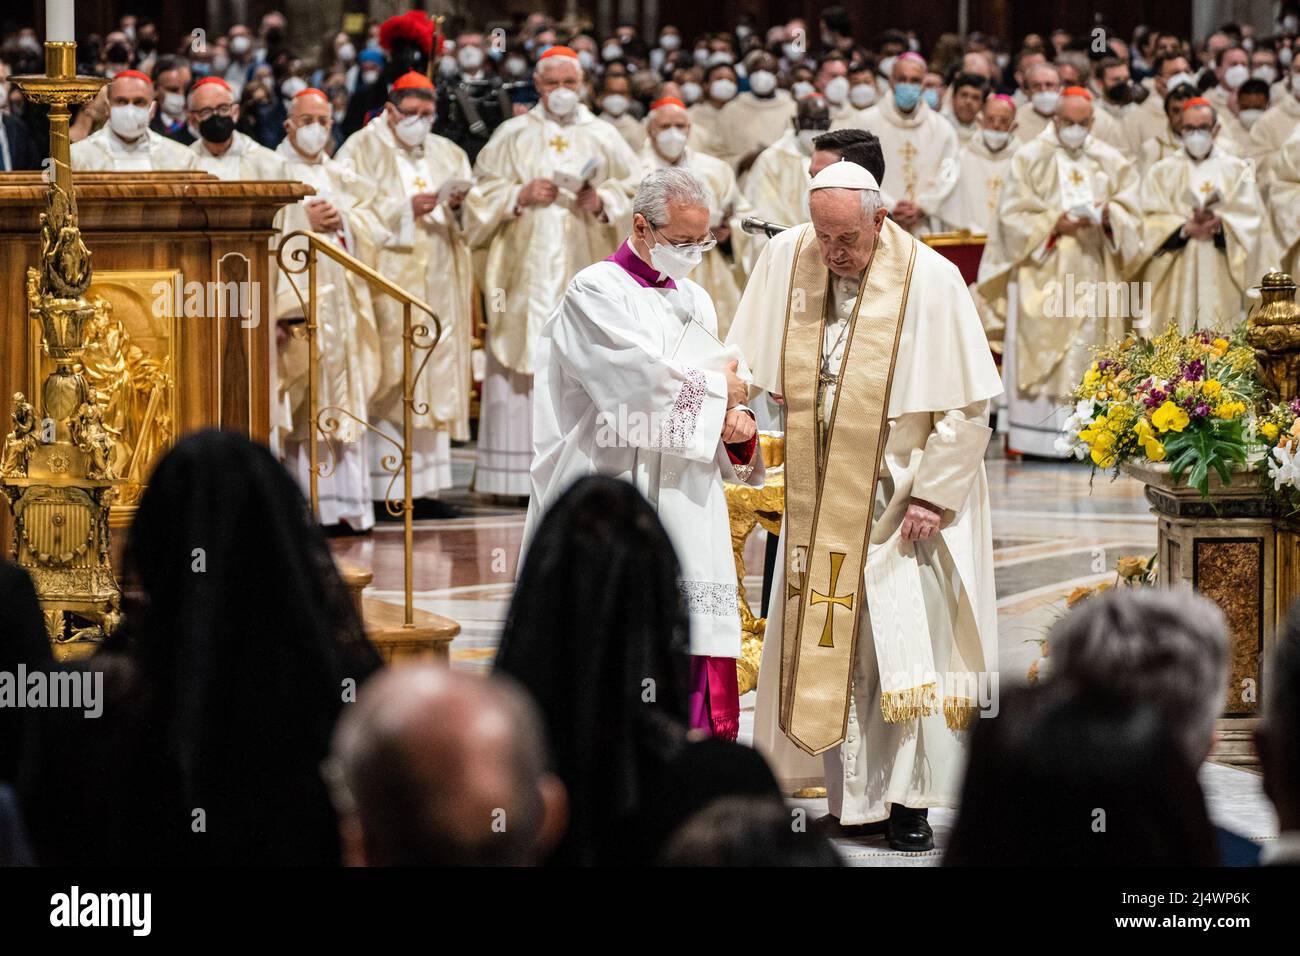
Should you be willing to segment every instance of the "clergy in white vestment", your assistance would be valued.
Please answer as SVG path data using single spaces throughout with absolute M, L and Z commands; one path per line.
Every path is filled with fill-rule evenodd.
M 415 497 L 430 499 L 452 486 L 450 441 L 468 441 L 473 280 L 464 206 L 473 181 L 467 154 L 452 141 L 432 132 L 436 92 L 428 77 L 411 70 L 395 81 L 383 112 L 346 140 L 335 157 L 377 186 L 377 193 L 365 208 L 375 219 L 377 271 L 428 304 L 440 321 L 441 334 L 415 387 L 413 484 Z M 372 420 L 386 433 L 400 439 L 403 407 L 404 306 L 385 295 L 374 298 L 381 349 L 381 379 L 371 399 Z M 389 498 L 393 472 L 383 466 L 396 447 L 382 438 L 370 436 L 372 495 L 376 501 Z M 428 317 L 413 311 L 412 322 L 419 325 Z M 417 348 L 413 362 L 420 363 L 428 353 Z M 446 513 L 437 505 L 434 514 Z
M 738 95 L 723 107 L 718 117 L 717 138 L 726 152 L 722 157 L 733 165 L 742 181 L 760 152 L 772 144 L 789 130 L 796 108 L 794 98 L 786 91 L 777 87 L 778 60 L 770 53 L 757 50 L 747 58 L 749 90 Z
M 633 151 L 640 151 L 646 140 L 646 130 L 641 120 L 629 111 L 632 104 L 630 82 L 626 75 L 614 75 L 604 78 L 602 95 L 599 100 L 598 119 L 608 123 L 617 130 Z
M 130 172 L 193 169 L 198 168 L 195 158 L 184 146 L 149 129 L 150 122 L 157 108 L 153 83 L 144 73 L 127 69 L 117 74 L 108 86 L 110 109 L 109 120 L 100 130 L 70 146 L 71 165 L 74 171 L 107 171 Z
M 1054 124 L 1017 151 L 980 266 L 977 290 L 983 299 L 1007 310 L 1003 371 L 1007 394 L 1010 447 L 1016 451 L 1048 457 L 1072 454 L 1057 438 L 1062 438 L 1068 398 L 1093 359 L 1092 349 L 1122 338 L 1145 313 L 1141 294 L 1127 282 L 1141 261 L 1142 228 L 1136 168 L 1115 149 L 1089 135 L 1093 116 L 1091 93 L 1079 86 L 1063 90 Z
M 1143 173 L 1158 161 L 1177 155 L 1183 148 L 1181 135 L 1182 109 L 1186 102 L 1200 95 L 1192 84 L 1182 83 L 1168 91 L 1162 102 L 1166 119 L 1163 130 L 1159 134 L 1147 138 L 1141 143 L 1137 156 L 1136 163 L 1139 174 Z M 1230 146 L 1221 141 L 1215 144 L 1221 152 L 1231 152 Z
M 692 124 L 689 145 L 692 149 L 725 160 L 727 151 L 720 134 L 720 122 L 722 109 L 738 94 L 737 78 L 734 67 L 728 63 L 717 63 L 706 71 L 702 86 L 703 96 L 700 101 L 689 106 L 688 111 Z
M 1143 269 L 1139 278 L 1150 287 L 1148 310 L 1162 321 L 1176 319 L 1184 335 L 1202 329 L 1226 331 L 1236 326 L 1243 316 L 1246 289 L 1256 284 L 1263 273 L 1258 267 L 1258 253 L 1262 233 L 1269 228 L 1256 180 L 1244 159 L 1217 150 L 1214 139 L 1219 127 L 1215 109 L 1204 98 L 1193 98 L 1184 105 L 1182 124 L 1183 150 L 1154 164 L 1142 177 L 1140 196 L 1144 227 Z
M 954 80 L 950 88 L 950 94 L 940 110 L 940 115 L 949 122 L 957 136 L 959 145 L 964 145 L 977 135 L 980 128 L 979 116 L 989 84 L 984 77 L 973 74 L 960 73 Z
M 235 128 L 239 117 L 239 108 L 233 97 L 232 89 L 226 81 L 217 77 L 205 77 L 192 86 L 187 99 L 189 122 L 199 130 L 200 136 L 189 148 L 200 168 L 224 180 L 283 180 L 289 178 L 282 158 Z
M 1263 171 L 1271 172 L 1272 160 L 1300 123 L 1300 58 L 1294 58 L 1287 73 L 1284 93 L 1272 99 L 1271 104 L 1264 114 L 1250 129 L 1251 146 L 1254 153 L 1260 160 Z
M 818 94 L 810 94 L 799 101 L 794 122 L 777 141 L 761 152 L 753 164 L 743 186 L 743 192 L 756 217 L 785 226 L 808 221 L 807 188 L 814 140 L 829 129 L 830 123 L 827 102 Z M 749 266 L 757 256 L 766 237 L 755 237 Z
M 1146 168 L 1141 158 L 1144 142 L 1168 135 L 1168 118 L 1165 111 L 1165 99 L 1172 90 L 1185 83 L 1192 85 L 1195 96 L 1194 84 L 1188 60 L 1180 52 L 1171 55 L 1163 54 L 1157 55 L 1153 64 L 1153 76 L 1150 80 L 1150 93 L 1125 119 L 1125 130 L 1129 144 L 1128 155 L 1138 161 L 1140 169 Z
M 875 134 L 880 140 L 885 160 L 885 177 L 881 184 L 881 194 L 892 219 L 915 235 L 939 231 L 938 211 L 956 183 L 958 139 L 950 124 L 920 98 L 921 86 L 926 69 L 925 60 L 916 53 L 904 53 L 895 60 L 891 74 L 891 94 L 861 115 L 857 125 Z
M 1274 157 L 1270 180 L 1265 186 L 1267 212 L 1274 229 L 1281 269 L 1293 277 L 1300 276 L 1300 128 L 1296 129 Z
M 688 170 L 669 166 L 649 173 L 635 194 L 632 233 L 610 258 L 585 268 L 574 277 L 538 337 L 531 494 L 524 535 L 524 548 L 546 509 L 578 479 L 596 472 L 634 482 L 655 508 L 674 545 L 681 568 L 681 590 L 689 616 L 692 663 L 691 725 L 734 740 L 740 727 L 736 659 L 742 650 L 737 587 L 724 480 L 762 485 L 764 475 L 754 419 L 743 403 L 749 390 L 738 350 L 727 350 L 716 337 L 716 318 L 706 290 L 686 278 L 713 242 L 709 231 L 710 201 L 706 187 Z
M 706 290 L 715 309 L 719 336 L 724 338 L 739 300 L 743 275 L 736 265 L 743 261 L 746 244 L 753 239 L 740 228 L 741 221 L 752 211 L 738 189 L 734 172 L 725 161 L 690 148 L 691 121 L 685 103 L 678 98 L 666 97 L 653 102 L 646 122 L 648 138 L 641 154 L 643 176 L 656 169 L 670 167 L 688 169 L 707 187 L 710 195 L 710 227 L 719 245 L 705 253 L 699 266 L 692 271 L 692 279 Z M 728 258 L 721 245 L 729 240 L 735 261 Z
M 1094 92 L 1096 118 L 1092 135 L 1100 138 L 1131 160 L 1137 158 L 1129 133 L 1130 119 L 1139 107 L 1132 100 L 1132 84 L 1128 62 L 1114 56 L 1106 56 L 1096 66 L 1097 88 Z
M 959 152 L 955 186 L 938 210 L 938 216 L 946 230 L 963 230 L 979 234 L 987 234 L 995 217 L 1002 190 L 1006 182 L 1011 158 L 1020 144 L 1015 138 L 1015 105 L 1009 96 L 992 93 L 983 104 L 978 121 L 979 131 L 966 142 Z
M 812 181 L 811 223 L 784 231 L 769 242 L 747 287 L 728 342 L 740 347 L 753 371 L 754 386 L 782 393 L 785 401 L 785 509 L 759 676 L 755 739 L 786 786 L 816 782 L 816 764 L 823 769 L 830 811 L 843 826 L 882 824 L 894 849 L 920 852 L 934 847 L 927 808 L 956 805 L 971 721 L 994 698 L 997 638 L 989 500 L 982 457 L 990 437 L 987 408 L 1002 389 L 976 312 L 958 268 L 889 219 L 874 178 L 864 167 L 844 160 L 825 167 Z
M 1061 83 L 1059 73 L 1055 67 L 1046 63 L 1035 63 L 1028 67 L 1025 74 L 1028 99 L 1018 106 L 1016 120 L 1016 136 L 1023 143 L 1035 138 L 1052 123 L 1060 97 Z
M 485 270 L 486 358 L 474 484 L 477 492 L 513 496 L 528 495 L 531 454 L 532 390 L 536 341 L 541 327 L 559 303 L 568 282 L 580 269 L 613 252 L 630 225 L 632 193 L 640 172 L 640 160 L 614 128 L 598 119 L 579 100 L 585 76 L 576 54 L 566 46 L 550 47 L 537 63 L 533 79 L 542 99 L 530 111 L 502 122 L 478 156 L 475 168 L 476 184 L 466 203 L 471 244 L 488 249 Z
M 381 367 L 379 334 L 369 284 L 325 255 L 316 256 L 316 306 L 319 364 L 317 407 L 343 409 L 349 414 L 336 416 L 340 426 L 326 437 L 318 436 L 319 462 L 327 466 L 318 478 L 319 520 L 324 525 L 344 524 L 358 532 L 374 525 L 366 430 L 356 422 L 369 420 L 369 400 L 379 386 Z M 324 92 L 311 87 L 294 96 L 285 125 L 286 135 L 274 151 L 284 161 L 288 176 L 314 188 L 315 194 L 284 210 L 283 233 L 309 232 L 373 268 L 377 265 L 371 219 L 364 208 L 378 193 L 378 186 L 325 153 L 333 127 L 332 103 Z M 279 396 L 287 435 L 281 443 L 286 464 L 305 488 L 309 487 L 311 424 L 306 392 L 306 340 L 288 336 L 279 347 Z M 306 298 L 306 275 L 279 271 L 276 312 L 279 322 L 304 315 L 299 293 Z M 285 261 L 293 264 L 292 252 L 286 250 Z

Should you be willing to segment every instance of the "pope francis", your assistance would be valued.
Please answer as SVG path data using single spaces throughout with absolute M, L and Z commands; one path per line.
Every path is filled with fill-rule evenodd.
M 988 402 L 1002 391 L 974 304 L 957 268 L 887 218 L 878 183 L 864 167 L 842 160 L 819 171 L 810 185 L 811 223 L 783 231 L 767 245 L 745 290 L 728 341 L 741 349 L 753 371 L 754 386 L 783 394 L 786 405 L 786 507 L 759 678 L 755 738 L 785 782 L 816 776 L 807 756 L 822 756 L 831 813 L 841 825 L 887 832 L 892 848 L 920 852 L 934 847 L 927 808 L 955 805 L 970 721 L 991 703 L 997 639 L 988 494 L 982 458 L 989 439 Z

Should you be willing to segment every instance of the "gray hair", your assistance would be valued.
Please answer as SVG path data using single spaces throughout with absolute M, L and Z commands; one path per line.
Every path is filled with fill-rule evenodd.
M 1168 728 L 1194 766 L 1198 766 L 1209 751 L 1216 719 L 1224 707 L 1228 671 L 1226 618 L 1215 603 L 1188 590 L 1117 589 L 1086 600 L 1054 626 L 1049 636 L 1050 683 L 1061 683 L 1082 692 L 1109 692 L 1130 701 L 1147 701 L 1160 709 Z
M 881 194 L 878 190 L 868 189 L 855 189 L 836 187 L 826 187 L 815 192 L 832 192 L 836 193 L 849 192 L 855 192 L 859 194 L 859 204 L 864 217 L 871 220 L 878 210 L 884 207 L 884 202 Z
M 664 167 L 651 172 L 641 181 L 633 201 L 633 212 L 642 214 L 650 224 L 661 228 L 668 220 L 668 207 L 670 203 L 712 210 L 711 192 L 705 184 L 688 170 L 678 167 Z

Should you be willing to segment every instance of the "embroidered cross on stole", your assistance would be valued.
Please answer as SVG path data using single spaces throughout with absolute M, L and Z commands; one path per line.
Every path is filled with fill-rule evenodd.
M 780 697 L 780 727 L 795 744 L 813 756 L 841 743 L 845 735 L 859 623 L 865 608 L 863 570 L 873 519 L 876 486 L 887 432 L 887 410 L 903 317 L 916 251 L 916 239 L 887 218 L 861 285 L 850 323 L 830 422 L 821 429 L 818 400 L 829 277 L 811 226 L 804 227 L 794 256 L 783 346 L 782 390 L 786 400 L 786 578 Z

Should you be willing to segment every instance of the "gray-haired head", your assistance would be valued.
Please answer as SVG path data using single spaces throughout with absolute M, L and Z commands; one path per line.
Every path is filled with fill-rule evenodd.
M 634 197 L 633 206 L 634 213 L 640 213 L 653 227 L 660 228 L 668 222 L 670 204 L 709 209 L 713 208 L 710 190 L 703 182 L 688 170 L 680 167 L 664 167 L 651 172 L 641 182 Z
M 1216 719 L 1223 710 L 1227 678 L 1227 630 L 1224 616 L 1215 603 L 1188 590 L 1123 590 L 1090 597 L 1059 622 L 1049 634 L 1051 681 L 1070 685 L 1081 692 L 1108 692 L 1130 700 L 1148 701 L 1160 709 L 1169 728 L 1195 767 L 1209 754 Z

